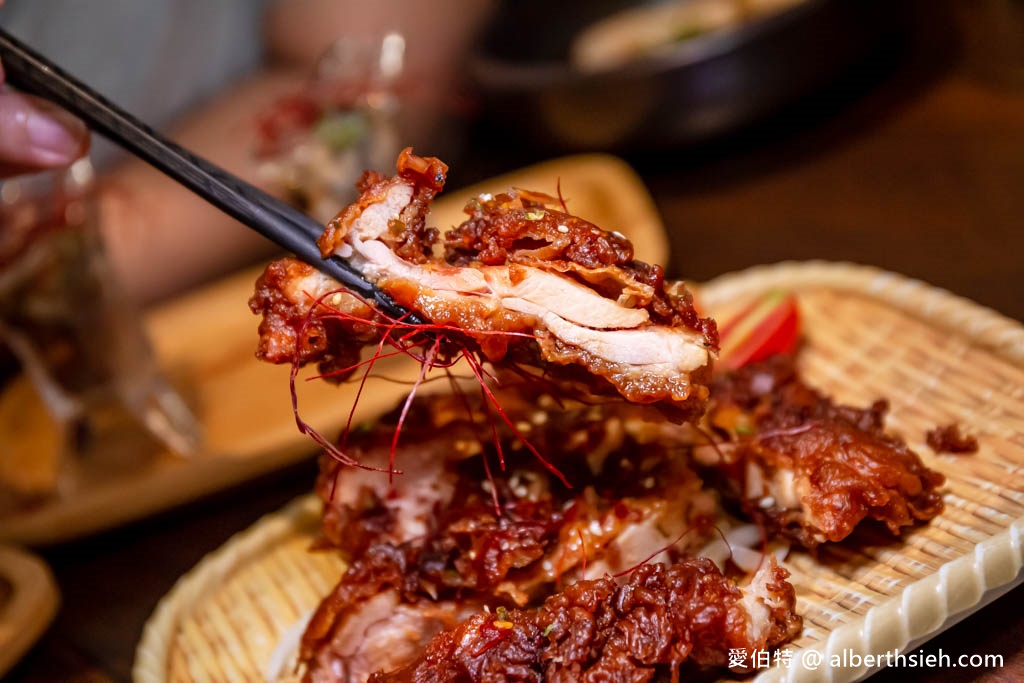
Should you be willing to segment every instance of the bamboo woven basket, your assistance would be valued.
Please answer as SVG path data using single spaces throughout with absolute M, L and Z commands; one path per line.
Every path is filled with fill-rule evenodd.
M 905 277 L 861 266 L 812 262 L 760 267 L 721 277 L 698 289 L 704 308 L 718 315 L 769 288 L 789 288 L 798 294 L 808 341 L 801 360 L 808 379 L 842 401 L 862 405 L 882 396 L 891 401 L 889 424 L 933 467 L 947 475 L 946 512 L 897 543 L 829 548 L 819 561 L 799 552 L 787 559 L 805 624 L 789 666 L 764 670 L 757 681 L 852 681 L 870 674 L 871 669 L 827 666 L 829 656 L 844 650 L 875 655 L 915 646 L 1021 582 L 1024 551 L 1024 327 L 974 303 Z M 282 638 L 295 636 L 297 625 L 337 581 L 344 567 L 332 554 L 307 552 L 317 522 L 318 504 L 309 496 L 262 520 L 206 558 L 165 597 L 146 626 L 136 657 L 134 677 L 138 683 L 201 681 L 262 681 Z M 980 452 L 967 456 L 938 456 L 924 445 L 925 431 L 955 421 L 979 438 Z M 822 656 L 826 664 L 813 669 L 810 651 Z

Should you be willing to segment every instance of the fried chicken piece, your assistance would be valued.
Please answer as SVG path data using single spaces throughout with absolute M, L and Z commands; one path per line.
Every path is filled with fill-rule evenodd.
M 421 641 L 412 632 L 434 633 L 447 620 L 485 604 L 519 607 L 537 603 L 557 587 L 584 577 L 620 573 L 647 561 L 672 561 L 707 543 L 714 533 L 709 522 L 717 511 L 716 501 L 705 492 L 682 452 L 658 447 L 638 448 L 614 405 L 558 407 L 538 397 L 536 388 L 522 387 L 498 394 L 507 414 L 575 485 L 571 489 L 527 451 L 507 425 L 497 428 L 506 468 L 499 472 L 497 447 L 485 438 L 490 429 L 479 412 L 481 402 L 443 394 L 415 400 L 395 460 L 404 471 L 390 484 L 386 473 L 344 466 L 324 456 L 316 490 L 324 501 L 321 547 L 338 547 L 354 563 L 316 612 L 304 638 L 300 658 L 309 681 L 361 681 L 355 674 L 332 678 L 332 670 L 367 672 L 366 662 L 379 662 L 375 670 L 389 670 L 373 652 L 402 653 Z M 398 413 L 393 413 L 366 429 L 350 433 L 347 451 L 362 465 L 386 466 Z M 396 639 L 394 646 L 382 646 L 381 627 L 372 616 L 389 611 L 399 613 L 402 626 L 386 631 L 386 637 Z M 489 477 L 483 459 L 488 458 L 494 475 Z
M 394 459 L 402 473 L 390 478 L 385 474 L 400 410 L 348 435 L 346 452 L 365 469 L 349 467 L 325 455 L 321 459 L 316 491 L 325 504 L 319 547 L 336 547 L 348 556 L 356 556 L 375 543 L 401 544 L 413 542 L 451 560 L 445 567 L 458 575 L 451 587 L 504 591 L 509 599 L 523 604 L 533 588 L 558 581 L 583 561 L 597 571 L 615 571 L 641 560 L 694 525 L 699 526 L 718 512 L 715 499 L 702 491 L 702 482 L 689 466 L 683 447 L 640 444 L 629 434 L 634 416 L 622 414 L 614 404 L 553 408 L 552 398 L 531 387 L 521 386 L 497 392 L 508 417 L 547 460 L 541 463 L 506 423 L 495 424 L 497 443 L 484 416 L 482 400 L 443 394 L 422 397 L 412 402 Z M 488 548 L 500 546 L 511 554 L 534 542 L 545 563 L 537 563 L 532 576 L 518 571 L 514 584 L 498 588 L 509 568 L 498 571 L 486 565 Z M 703 530 L 677 545 L 677 551 L 702 540 Z M 451 575 L 435 574 L 430 581 L 443 586 Z
M 710 430 L 725 441 L 695 449 L 698 461 L 714 470 L 726 493 L 739 502 L 745 514 L 811 549 L 826 541 L 843 541 L 865 518 L 883 522 L 894 536 L 918 522 L 930 520 L 944 509 L 939 487 L 945 482 L 943 475 L 931 469 L 899 437 L 885 433 L 884 424 L 888 403 L 878 400 L 865 410 L 837 404 L 803 382 L 798 376 L 791 357 L 777 356 L 763 363 L 750 365 L 717 380 L 712 389 L 713 400 L 706 417 Z
M 978 452 L 979 442 L 975 436 L 961 432 L 960 426 L 955 422 L 950 424 L 938 426 L 926 433 L 926 443 L 936 453 L 965 454 L 972 454 Z
M 538 609 L 479 612 L 452 629 L 435 636 L 415 662 L 394 672 L 381 672 L 369 678 L 376 683 L 396 682 L 431 683 L 530 681 L 554 683 L 613 681 L 652 681 L 657 674 L 669 672 L 675 681 L 684 662 L 699 667 L 726 667 L 731 648 L 750 652 L 773 647 L 795 636 L 803 622 L 795 612 L 795 590 L 786 580 L 788 573 L 770 558 L 746 588 L 741 590 L 708 559 L 686 559 L 673 565 L 649 564 L 638 567 L 620 584 L 610 577 L 578 582 L 549 597 Z
M 468 220 L 446 233 L 442 258 L 438 230 L 425 224 L 431 200 L 443 188 L 447 167 L 437 159 L 415 157 L 408 148 L 400 156 L 394 178 L 368 172 L 359 184 L 360 198 L 329 224 L 319 242 L 323 254 L 345 257 L 399 304 L 431 321 L 435 334 L 406 344 L 438 344 L 438 353 L 449 359 L 468 347 L 481 360 L 525 372 L 557 384 L 563 392 L 588 398 L 620 396 L 631 402 L 656 405 L 678 422 L 700 416 L 707 396 L 706 384 L 717 345 L 717 332 L 712 320 L 699 317 L 683 284 L 665 282 L 661 268 L 633 260 L 631 243 L 619 234 L 605 231 L 556 207 L 557 199 L 518 189 L 494 196 L 482 195 L 467 205 Z M 271 265 L 259 281 L 249 307 L 264 317 L 258 356 L 271 362 L 322 361 L 333 370 L 353 366 L 365 346 L 375 345 L 386 329 L 385 321 L 350 294 L 331 294 L 340 287 L 307 267 L 287 259 Z
M 475 601 L 437 601 L 420 598 L 414 572 L 408 571 L 409 550 L 388 544 L 372 546 L 353 563 L 337 587 L 321 603 L 313 615 L 302 640 L 300 655 L 305 671 L 303 679 L 309 683 L 365 682 L 374 672 L 403 666 L 417 656 L 433 636 L 453 627 L 480 606 Z

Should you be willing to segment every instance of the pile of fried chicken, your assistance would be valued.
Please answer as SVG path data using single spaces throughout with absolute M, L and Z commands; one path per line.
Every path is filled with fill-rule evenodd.
M 926 467 L 901 439 L 886 432 L 884 400 L 863 409 L 840 405 L 801 381 L 792 357 L 780 356 L 725 374 L 711 374 L 719 342 L 714 321 L 699 315 L 684 284 L 665 280 L 662 268 L 635 260 L 629 240 L 570 214 L 559 198 L 517 189 L 472 200 L 464 222 L 443 232 L 427 225 L 430 203 L 445 183 L 446 165 L 403 151 L 394 178 L 367 171 L 359 185 L 360 198 L 330 223 L 319 242 L 323 256 L 344 256 L 394 300 L 430 323 L 423 331 L 389 318 L 307 264 L 288 257 L 269 265 L 249 305 L 261 316 L 259 357 L 273 363 L 315 364 L 335 382 L 357 376 L 367 356 L 389 345 L 439 373 L 468 363 L 480 385 L 475 392 L 453 378 L 451 392 L 417 399 L 374 424 L 345 432 L 335 452 L 322 456 L 317 490 L 325 508 L 318 549 L 344 554 L 348 569 L 309 620 L 298 654 L 297 677 L 305 681 L 645 681 L 728 667 L 732 650 L 751 652 L 783 646 L 801 631 L 794 589 L 773 552 L 763 552 L 753 568 L 700 556 L 720 538 L 723 507 L 761 526 L 766 537 L 808 549 L 845 539 L 860 523 L 874 519 L 895 535 L 942 512 L 942 475 Z

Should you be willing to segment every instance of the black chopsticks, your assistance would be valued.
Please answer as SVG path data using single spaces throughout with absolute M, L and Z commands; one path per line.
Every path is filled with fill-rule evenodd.
M 338 257 L 322 258 L 316 242 L 324 226 L 279 200 L 168 140 L 29 48 L 0 28 L 0 57 L 8 82 L 27 92 L 46 98 L 79 117 L 94 130 L 139 157 L 223 211 L 269 239 L 374 304 L 385 315 L 411 323 L 423 323 L 422 319 L 399 306 L 386 294 L 369 282 L 348 262 Z

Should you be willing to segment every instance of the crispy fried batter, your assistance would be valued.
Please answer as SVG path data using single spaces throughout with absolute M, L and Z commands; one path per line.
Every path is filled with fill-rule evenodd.
M 978 452 L 979 442 L 975 436 L 961 432 L 960 426 L 956 423 L 952 423 L 934 428 L 926 433 L 926 442 L 935 453 L 972 454 Z
M 498 459 L 494 445 L 486 441 L 483 420 L 471 421 L 455 396 L 441 395 L 417 399 L 409 416 L 408 448 L 398 455 L 405 474 L 396 477 L 392 488 L 382 473 L 346 467 L 324 456 L 317 490 L 325 503 L 321 547 L 336 546 L 354 561 L 351 568 L 317 612 L 303 641 L 302 660 L 309 681 L 363 680 L 357 677 L 330 677 L 337 667 L 363 672 L 371 657 L 367 631 L 377 611 L 401 607 L 405 624 L 425 620 L 436 627 L 440 615 L 477 611 L 481 603 L 521 607 L 542 601 L 553 589 L 584 577 L 626 571 L 648 560 L 670 561 L 709 541 L 712 532 L 707 523 L 717 508 L 683 458 L 672 458 L 662 446 L 638 447 L 612 406 L 579 407 L 569 410 L 537 410 L 537 391 L 505 391 L 500 397 L 510 415 L 574 482 L 572 490 L 523 450 L 507 426 L 498 429 L 506 470 L 489 479 L 482 460 L 486 456 L 497 473 Z M 362 464 L 377 465 L 387 460 L 396 413 L 349 437 L 348 452 Z M 396 650 L 407 648 L 408 641 L 397 627 L 387 636 L 397 639 Z M 375 631 L 375 645 L 385 636 Z M 474 414 L 481 404 L 471 401 Z M 501 508 L 495 509 L 494 489 Z
M 698 667 L 725 667 L 730 649 L 758 650 L 772 647 L 792 637 L 801 627 L 801 618 L 794 613 L 795 593 L 785 580 L 789 573 L 770 560 L 751 586 L 743 592 L 710 561 L 702 558 L 683 561 L 670 566 L 650 564 L 639 567 L 620 585 L 611 577 L 579 582 L 548 598 L 539 609 L 480 613 L 432 639 L 419 659 L 409 667 L 371 677 L 377 683 L 396 681 L 452 683 L 459 681 L 532 681 L 554 683 L 613 681 L 650 681 L 660 672 L 671 672 L 675 680 L 680 666 L 687 662 Z M 754 620 L 765 617 L 764 623 L 755 625 Z
M 895 536 L 906 527 L 933 518 L 944 509 L 939 487 L 944 483 L 943 475 L 925 466 L 918 455 L 909 449 L 903 440 L 883 430 L 888 404 L 881 400 L 864 409 L 838 405 L 800 380 L 789 357 L 778 356 L 761 364 L 750 365 L 717 381 L 713 389 L 713 405 L 707 416 L 708 423 L 727 440 L 713 449 L 702 450 L 705 462 L 713 465 L 746 514 L 786 534 L 807 547 L 846 538 L 862 520 L 871 519 L 883 522 Z
M 445 240 L 447 260 L 433 253 L 439 232 L 425 223 L 431 200 L 443 188 L 447 167 L 437 159 L 416 157 L 407 148 L 398 159 L 398 174 L 391 178 L 368 172 L 359 185 L 360 198 L 330 223 L 319 241 L 322 253 L 347 258 L 399 304 L 429 320 L 430 335 L 402 335 L 406 347 L 436 343 L 440 357 L 451 360 L 463 352 L 561 385 L 562 392 L 592 399 L 613 397 L 657 406 L 678 422 L 697 418 L 704 408 L 711 362 L 718 346 L 714 322 L 698 315 L 683 284 L 665 282 L 661 268 L 632 260 L 632 246 L 625 238 L 551 207 L 554 198 L 519 190 L 470 202 L 468 221 L 450 231 Z M 336 283 L 303 270 L 292 260 L 274 263 L 261 279 L 250 306 L 266 320 L 261 327 L 261 357 L 272 362 L 327 361 L 328 367 L 339 370 L 354 365 L 362 347 L 374 346 L 388 331 L 386 319 L 345 299 L 323 298 Z M 305 316 L 316 320 L 303 330 Z
M 468 358 L 485 395 L 466 397 L 453 379 L 453 394 L 419 399 L 369 427 L 343 436 L 344 458 L 323 457 L 316 491 L 325 504 L 319 547 L 339 550 L 351 561 L 348 570 L 315 612 L 300 645 L 299 668 L 308 683 L 412 681 L 646 681 L 687 670 L 727 666 L 729 650 L 756 651 L 784 644 L 800 630 L 793 587 L 770 553 L 742 588 L 709 561 L 686 556 L 709 542 L 719 500 L 703 488 L 696 466 L 768 532 L 785 534 L 807 547 L 844 539 L 864 520 L 882 521 L 895 536 L 942 511 L 941 477 L 884 427 L 885 401 L 860 409 L 837 404 L 800 380 L 790 358 L 775 358 L 716 380 L 704 431 L 690 423 L 704 411 L 718 338 L 714 321 L 699 316 L 684 285 L 665 282 L 662 268 L 635 261 L 629 241 L 568 213 L 560 199 L 520 189 L 476 198 L 466 207 L 468 219 L 442 236 L 426 222 L 430 203 L 445 184 L 446 165 L 406 150 L 399 157 L 396 177 L 367 173 L 359 184 L 360 199 L 331 222 L 318 242 L 323 254 L 344 256 L 397 302 L 430 321 L 430 336 L 402 329 L 402 350 L 433 348 L 431 358 Z M 287 258 L 268 266 L 249 305 L 261 316 L 259 357 L 272 362 L 318 363 L 341 380 L 355 367 L 364 348 L 384 343 L 395 324 L 306 264 Z M 505 387 L 490 386 L 479 364 L 490 361 Z M 672 424 L 628 403 L 657 406 Z M 956 432 L 940 432 L 940 445 L 961 443 Z M 393 457 L 403 473 L 387 477 Z M 488 413 L 500 405 L 502 421 Z

